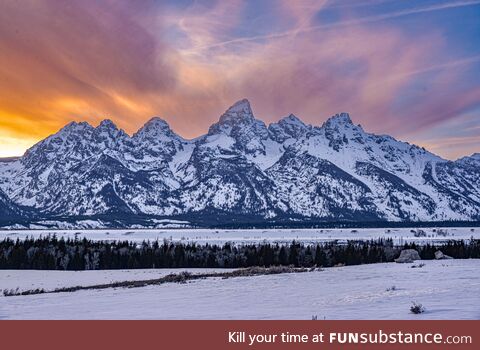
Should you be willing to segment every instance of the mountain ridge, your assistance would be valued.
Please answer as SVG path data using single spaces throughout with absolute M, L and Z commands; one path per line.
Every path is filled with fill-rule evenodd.
M 228 221 L 245 215 L 258 221 L 285 220 L 417 221 L 480 220 L 480 158 L 477 154 L 454 161 L 448 161 L 418 146 L 399 141 L 390 136 L 370 134 L 354 123 L 348 113 L 338 113 L 319 126 L 306 124 L 292 114 L 268 125 L 255 118 L 249 102 L 244 98 L 233 105 L 211 126 L 206 134 L 191 140 L 186 140 L 174 132 L 165 120 L 155 116 L 131 136 L 107 119 L 95 127 L 85 122 L 73 122 L 30 148 L 22 158 L 0 162 L 0 189 L 11 204 L 28 208 L 46 218 L 58 216 L 68 217 L 125 214 L 136 216 L 149 215 L 161 217 L 197 217 L 203 214 Z

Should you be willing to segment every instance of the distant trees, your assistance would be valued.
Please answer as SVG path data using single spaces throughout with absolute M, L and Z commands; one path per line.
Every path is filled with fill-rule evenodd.
M 286 245 L 273 244 L 269 243 L 251 244 L 198 245 L 194 243 L 175 243 L 168 241 L 143 242 L 140 244 L 127 241 L 106 242 L 83 239 L 59 239 L 53 235 L 41 238 L 20 240 L 6 239 L 0 242 L 0 269 L 78 270 L 119 269 L 157 268 L 238 268 L 256 266 L 288 266 L 303 267 L 368 264 L 382 262 L 390 262 L 397 257 L 402 249 L 416 249 L 423 259 L 434 259 L 437 250 L 455 258 L 480 258 L 480 240 L 461 241 L 450 241 L 441 245 L 417 245 L 413 243 L 394 247 L 392 239 L 385 239 L 366 241 L 351 241 L 339 244 L 335 242 L 307 245 L 295 241 Z

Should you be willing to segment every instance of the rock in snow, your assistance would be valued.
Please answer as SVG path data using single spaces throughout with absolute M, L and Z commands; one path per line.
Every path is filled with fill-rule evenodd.
M 188 141 L 173 132 L 167 122 L 157 117 L 153 118 L 131 137 L 109 120 L 103 121 L 97 128 L 85 123 L 70 123 L 58 132 L 35 145 L 20 158 L 0 161 L 0 221 L 6 221 L 18 216 L 29 217 L 34 214 L 45 219 L 56 217 L 79 217 L 83 219 L 100 215 L 116 215 L 123 218 L 145 216 L 172 217 L 195 222 L 196 218 L 203 222 L 244 222 L 316 220 L 397 221 L 480 220 L 480 165 L 478 154 L 454 162 L 445 160 L 417 146 L 398 141 L 391 137 L 371 134 L 354 124 L 347 113 L 336 114 L 321 126 L 308 125 L 292 114 L 269 126 L 255 118 L 249 102 L 241 100 L 228 109 L 205 135 Z
M 416 260 L 421 260 L 421 258 L 417 250 L 413 249 L 406 249 L 401 251 L 399 258 L 395 259 L 396 264 L 397 263 L 411 263 L 415 261 Z
M 435 259 L 438 260 L 449 259 L 453 259 L 453 258 L 447 255 L 446 255 L 441 251 L 439 250 L 435 252 Z

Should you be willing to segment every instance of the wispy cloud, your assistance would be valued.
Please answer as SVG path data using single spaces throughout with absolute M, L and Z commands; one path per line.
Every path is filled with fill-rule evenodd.
M 480 5 L 480 0 L 472 0 L 468 1 L 463 1 L 439 4 L 424 7 L 420 7 L 392 12 L 384 14 L 370 16 L 362 18 L 350 20 L 340 21 L 328 24 L 319 25 L 315 25 L 277 33 L 247 37 L 237 38 L 207 45 L 195 47 L 189 51 L 191 54 L 201 50 L 210 49 L 223 46 L 261 40 L 276 39 L 282 38 L 302 33 L 306 33 L 314 31 L 366 24 L 374 22 L 383 21 L 410 15 L 425 13 L 461 7 Z
M 467 57 L 447 62 L 434 64 L 424 67 L 423 67 L 410 71 L 403 72 L 399 74 L 391 74 L 383 80 L 379 80 L 368 86 L 371 87 L 379 87 L 387 82 L 405 78 L 411 76 L 423 74 L 448 68 L 454 68 L 476 63 L 480 62 L 480 55 L 474 55 L 476 56 Z

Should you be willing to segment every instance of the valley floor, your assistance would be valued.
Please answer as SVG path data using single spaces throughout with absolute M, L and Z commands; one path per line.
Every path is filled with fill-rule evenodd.
M 0 230 L 0 240 L 8 238 L 13 240 L 44 237 L 50 235 L 55 235 L 59 238 L 81 239 L 85 238 L 96 241 L 127 241 L 135 242 L 163 240 L 182 243 L 213 244 L 223 245 L 227 242 L 233 242 L 237 244 L 257 244 L 265 242 L 284 244 L 290 244 L 293 240 L 306 244 L 313 244 L 332 241 L 343 242 L 350 240 L 363 240 L 392 239 L 394 244 L 401 245 L 407 242 L 440 244 L 449 240 L 459 240 L 480 239 L 480 227 L 449 227 L 447 228 L 366 228 L 348 229 L 344 228 L 326 229 L 204 229 L 117 229 L 81 230 Z
M 411 268 L 413 264 L 399 264 L 393 263 L 327 268 L 320 271 L 302 273 L 233 278 L 227 279 L 214 278 L 192 281 L 185 284 L 170 283 L 156 286 L 81 291 L 65 293 L 7 297 L 0 296 L 0 319 L 311 319 L 314 315 L 321 319 L 480 319 L 480 259 L 464 260 L 423 261 L 424 267 Z M 186 271 L 181 270 L 84 271 L 80 272 L 62 271 L 0 271 L 0 288 L 25 290 L 39 288 L 49 290 L 60 287 L 81 285 L 83 286 L 118 281 L 157 278 L 172 272 Z M 419 315 L 411 314 L 409 310 L 412 300 L 421 303 L 427 311 Z M 206 270 L 189 270 L 194 273 Z

